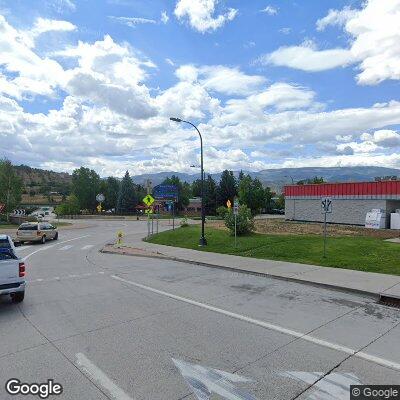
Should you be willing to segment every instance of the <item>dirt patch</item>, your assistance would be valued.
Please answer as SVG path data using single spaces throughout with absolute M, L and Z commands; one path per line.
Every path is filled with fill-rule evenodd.
M 323 231 L 323 223 L 312 223 L 291 221 L 287 221 L 283 219 L 255 219 L 255 232 L 263 234 L 284 235 L 321 235 Z M 380 230 L 368 229 L 360 226 L 327 224 L 327 227 L 329 236 L 360 236 L 380 238 L 384 239 L 393 238 L 400 235 L 399 233 L 391 230 Z M 227 230 L 223 221 L 213 221 L 207 223 L 207 225 L 214 228 Z

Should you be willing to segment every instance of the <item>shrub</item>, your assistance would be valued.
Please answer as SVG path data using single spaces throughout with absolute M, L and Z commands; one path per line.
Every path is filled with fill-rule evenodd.
M 182 228 L 187 227 L 189 226 L 188 222 L 187 217 L 185 217 L 181 220 L 180 225 Z
M 221 217 L 223 220 L 228 212 L 228 208 L 223 206 L 221 206 L 216 209 L 216 211 L 217 215 Z
M 245 205 L 241 205 L 238 212 L 237 219 L 236 229 L 237 235 L 241 235 L 251 233 L 254 229 L 254 220 L 250 209 Z M 225 224 L 230 231 L 233 236 L 235 232 L 235 217 L 231 208 L 225 215 Z

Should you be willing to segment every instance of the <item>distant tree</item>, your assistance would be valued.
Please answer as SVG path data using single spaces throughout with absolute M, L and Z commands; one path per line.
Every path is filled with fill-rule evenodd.
M 257 178 L 253 180 L 250 175 L 246 175 L 240 180 L 239 185 L 238 191 L 239 197 L 239 202 L 246 205 L 250 209 L 252 214 L 254 215 L 260 212 L 265 206 L 265 196 L 266 192 L 261 183 Z
M 205 186 L 204 201 L 207 215 L 215 215 L 216 211 L 216 190 L 217 186 L 215 181 L 210 174 L 205 181 Z M 201 197 L 201 179 L 197 179 L 192 184 L 192 197 Z
M 190 185 L 186 182 L 182 183 L 179 178 L 178 176 L 172 175 L 172 176 L 165 179 L 162 184 L 169 185 L 174 185 L 177 187 L 178 191 L 178 201 L 176 205 L 176 210 L 180 211 L 184 208 L 183 207 L 188 205 L 189 203 L 189 199 L 192 193 L 192 191 Z
M 107 179 L 102 181 L 101 189 L 100 191 L 104 194 L 105 198 L 104 207 L 107 209 L 117 209 L 118 198 L 120 187 L 120 182 L 117 178 L 113 177 L 108 177 Z
M 71 195 L 66 199 L 67 200 L 55 208 L 55 212 L 58 216 L 63 215 L 74 215 L 79 214 L 80 210 L 80 203 L 78 199 L 75 195 Z
M 232 171 L 225 170 L 222 173 L 220 181 L 217 187 L 217 206 L 225 206 L 228 199 L 233 203 L 234 198 L 237 194 L 237 183 Z
M 325 181 L 323 177 L 319 177 L 315 176 L 314 178 L 310 178 L 298 181 L 297 184 L 297 185 L 312 184 L 320 184 L 325 183 Z
M 7 220 L 9 220 L 9 214 L 14 208 L 20 204 L 23 184 L 22 179 L 18 177 L 10 161 L 6 159 L 0 161 L 0 203 L 5 204 L 5 211 L 7 215 Z
M 282 195 L 281 193 L 275 201 L 276 207 L 276 208 L 280 209 L 284 209 L 285 207 L 285 198 L 283 192 Z
M 78 199 L 81 209 L 94 210 L 97 204 L 96 197 L 98 193 L 100 184 L 100 178 L 98 174 L 93 170 L 84 167 L 80 167 L 80 168 L 73 171 L 72 178 L 72 192 Z
M 125 175 L 121 182 L 117 202 L 117 212 L 121 213 L 125 213 L 134 211 L 138 203 L 138 201 L 136 189 L 132 179 L 131 178 L 128 171 L 126 171 Z
M 275 193 L 271 191 L 270 187 L 266 187 L 264 190 L 264 195 L 265 201 L 264 206 L 267 213 L 269 213 L 274 207 L 274 203 L 272 199 L 276 194 Z

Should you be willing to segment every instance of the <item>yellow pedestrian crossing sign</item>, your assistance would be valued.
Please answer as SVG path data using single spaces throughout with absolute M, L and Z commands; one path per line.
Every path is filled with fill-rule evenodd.
M 155 199 L 149 194 L 147 195 L 143 198 L 143 203 L 147 205 L 147 206 L 151 206 L 154 203 Z
M 230 200 L 228 199 L 226 203 L 227 207 L 230 208 L 231 208 L 232 204 Z
M 149 209 L 145 209 L 145 213 L 148 214 L 153 214 L 153 212 L 154 212 L 152 208 L 147 208 Z

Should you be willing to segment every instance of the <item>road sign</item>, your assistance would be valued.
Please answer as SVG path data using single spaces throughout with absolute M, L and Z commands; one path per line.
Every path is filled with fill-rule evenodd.
M 4 211 L 3 210 L 5 209 L 5 204 L 0 203 L 0 213 Z
M 102 194 L 97 194 L 96 199 L 97 201 L 101 203 L 102 202 L 104 202 L 105 198 L 106 197 Z
M 325 197 L 321 199 L 321 204 L 322 212 L 325 213 L 332 213 L 332 199 L 329 197 Z
M 230 200 L 228 199 L 226 203 L 227 207 L 230 208 L 231 208 L 232 204 Z
M 233 206 L 234 215 L 238 215 L 239 207 L 239 203 L 238 199 L 235 198 L 234 201 L 234 208 Z
M 152 194 L 155 199 L 160 200 L 173 200 L 177 201 L 178 199 L 178 190 L 177 186 L 173 185 L 158 185 L 153 188 L 153 192 Z
M 155 199 L 149 194 L 147 195 L 143 198 L 143 203 L 147 205 L 147 206 L 151 206 L 154 203 Z
M 102 206 L 100 204 L 96 207 L 97 211 L 98 212 L 100 212 L 98 213 L 102 212 Z
M 148 214 L 153 214 L 153 212 L 154 212 L 152 208 L 147 208 L 149 209 L 145 209 L 145 213 Z

